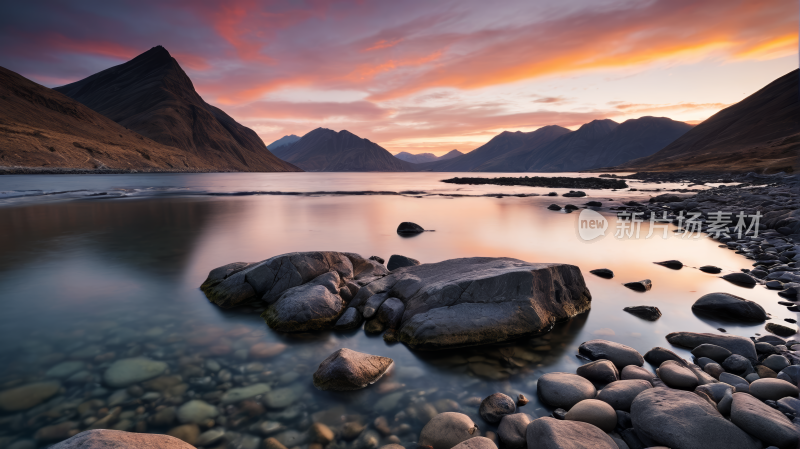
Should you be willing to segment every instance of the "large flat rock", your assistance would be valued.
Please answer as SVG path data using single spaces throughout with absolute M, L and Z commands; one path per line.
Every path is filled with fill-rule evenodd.
M 388 275 L 361 288 L 349 306 L 359 308 L 370 302 L 371 296 L 387 294 L 404 302 L 405 309 L 398 328 L 398 339 L 414 349 L 433 350 L 507 341 L 548 331 L 556 322 L 566 320 L 591 309 L 591 297 L 578 266 L 563 264 L 530 263 L 515 259 L 475 257 L 448 260 L 443 262 L 400 268 Z

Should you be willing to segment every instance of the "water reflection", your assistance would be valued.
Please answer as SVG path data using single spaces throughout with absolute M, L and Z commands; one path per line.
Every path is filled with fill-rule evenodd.
M 60 389 L 27 409 L 15 410 L 0 393 L 0 447 L 13 441 L 32 441 L 33 446 L 45 446 L 78 431 L 101 426 L 126 430 L 175 433 L 196 443 L 201 431 L 224 429 L 230 447 L 256 447 L 264 437 L 276 437 L 288 447 L 307 448 L 306 432 L 314 421 L 330 426 L 338 436 L 332 447 L 360 449 L 393 442 L 414 442 L 422 426 L 434 413 L 457 410 L 472 416 L 483 432 L 493 429 L 477 417 L 479 399 L 498 391 L 514 396 L 522 392 L 532 401 L 522 410 L 540 417 L 549 412 L 536 399 L 536 379 L 547 371 L 573 371 L 583 362 L 575 356 L 579 343 L 597 337 L 628 344 L 643 353 L 655 346 L 669 346 L 663 336 L 672 331 L 712 331 L 722 324 L 694 316 L 690 305 L 706 292 L 727 292 L 757 301 L 778 320 L 798 317 L 778 304 L 779 296 L 762 288 L 744 289 L 692 267 L 716 265 L 731 273 L 751 263 L 709 240 L 661 239 L 618 240 L 611 233 L 588 244 L 577 237 L 577 215 L 548 211 L 545 206 L 562 198 L 537 197 L 470 198 L 382 196 L 263 196 L 215 198 L 179 197 L 34 204 L 0 208 L 0 287 L 3 312 L 0 316 L 0 391 L 36 382 L 58 382 Z M 533 262 L 563 262 L 580 266 L 593 297 L 592 310 L 537 337 L 505 345 L 463 349 L 442 354 L 416 353 L 363 332 L 278 335 L 266 327 L 256 307 L 225 311 L 209 304 L 198 288 L 210 269 L 233 261 L 258 261 L 283 252 L 337 250 L 384 257 L 399 253 L 426 263 L 467 256 L 505 256 Z M 323 358 L 342 347 L 394 358 L 394 370 L 370 388 L 347 394 L 316 391 L 310 377 Z M 162 376 L 124 388 L 109 388 L 104 375 L 113 362 L 130 357 L 144 357 L 167 364 Z M 224 191 L 274 187 L 275 178 L 179 175 L 136 179 L 175 186 L 193 184 Z M 328 179 L 339 189 L 410 188 L 417 182 L 435 184 L 435 175 L 338 174 Z M 192 399 L 211 404 L 219 414 L 196 423 L 180 422 L 176 411 Z M 39 177 L 42 186 L 84 182 L 100 189 L 129 184 L 129 179 Z M 658 306 L 664 316 L 653 323 L 622 312 L 623 306 Z M 405 220 L 436 230 L 405 240 L 394 231 Z M 224 399 L 232 390 L 266 384 L 262 393 L 233 403 Z M 764 328 L 760 324 L 724 323 L 728 332 L 748 336 Z M 651 278 L 654 288 L 646 293 L 632 292 L 621 284 Z M 677 272 L 651 263 L 678 258 L 687 266 Z M 600 267 L 614 270 L 614 279 L 603 279 L 587 273 Z M 304 178 L 291 188 L 314 187 Z M 621 195 L 603 209 L 625 198 Z M 674 349 L 686 358 L 687 350 Z

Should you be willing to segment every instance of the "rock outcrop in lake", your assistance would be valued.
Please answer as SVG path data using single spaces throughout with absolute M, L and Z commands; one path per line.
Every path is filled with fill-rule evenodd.
M 357 327 L 363 318 L 369 320 L 367 330 L 378 332 L 387 330 L 386 339 L 397 339 L 414 349 L 431 350 L 502 342 L 549 331 L 555 323 L 588 311 L 591 306 L 591 297 L 578 267 L 564 264 L 534 264 L 508 258 L 465 258 L 399 268 L 391 272 L 378 262 L 350 253 L 326 252 L 287 253 L 258 263 L 232 263 L 213 270 L 201 287 L 210 301 L 224 308 L 259 302 L 268 307 L 262 316 L 272 328 L 282 332 L 300 332 L 336 328 L 345 329 Z

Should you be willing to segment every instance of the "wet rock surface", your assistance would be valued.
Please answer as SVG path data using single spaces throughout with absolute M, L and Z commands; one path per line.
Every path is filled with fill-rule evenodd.
M 750 322 L 758 322 L 767 320 L 769 317 L 764 309 L 759 304 L 737 296 L 726 293 L 711 293 L 703 296 L 696 301 L 691 307 L 694 312 L 719 318 L 745 321 Z
M 363 388 L 377 381 L 393 363 L 392 359 L 385 357 L 366 354 L 346 349 L 340 349 L 332 354 L 322 362 L 313 377 L 314 385 L 321 390 L 348 391 Z

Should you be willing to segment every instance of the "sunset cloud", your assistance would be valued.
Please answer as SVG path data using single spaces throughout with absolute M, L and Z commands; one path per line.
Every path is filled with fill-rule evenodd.
M 595 118 L 627 119 L 642 115 L 663 115 L 684 121 L 700 121 L 788 71 L 797 51 L 798 6 L 795 0 L 752 1 L 748 0 L 630 0 L 509 1 L 499 5 L 476 0 L 365 2 L 361 0 L 214 0 L 162 2 L 154 0 L 109 2 L 90 0 L 78 3 L 43 0 L 35 4 L 20 2 L 5 7 L 0 19 L 0 65 L 51 86 L 73 81 L 125 61 L 156 45 L 164 45 L 190 75 L 200 95 L 258 131 L 267 142 L 289 133 L 302 134 L 321 125 L 350 130 L 387 146 L 452 149 L 453 143 L 475 144 L 498 130 L 530 129 L 549 124 L 575 127 Z M 628 76 L 633 81 L 615 82 Z

